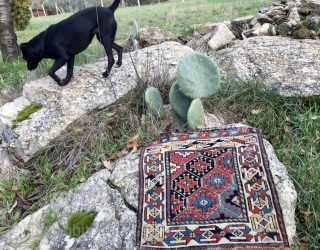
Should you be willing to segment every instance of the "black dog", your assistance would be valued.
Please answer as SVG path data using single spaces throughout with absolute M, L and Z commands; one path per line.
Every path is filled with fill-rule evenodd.
M 23 55 L 23 59 L 27 61 L 27 66 L 28 70 L 33 70 L 37 68 L 39 62 L 44 58 L 48 58 L 55 59 L 53 66 L 49 69 L 48 73 L 60 86 L 64 86 L 69 82 L 73 75 L 74 59 L 75 55 L 85 50 L 89 46 L 95 34 L 104 47 L 108 58 L 108 65 L 106 70 L 102 75 L 107 77 L 115 61 L 112 52 L 112 48 L 116 50 L 118 54 L 117 66 L 120 67 L 122 63 L 122 47 L 114 43 L 117 28 L 117 24 L 114 16 L 114 12 L 118 7 L 120 0 L 115 0 L 109 8 L 103 7 L 91 7 L 78 12 L 66 19 L 56 24 L 50 26 L 44 31 L 32 39 L 27 43 L 21 43 L 20 48 Z M 66 78 L 62 80 L 54 73 L 67 62 L 67 71 Z

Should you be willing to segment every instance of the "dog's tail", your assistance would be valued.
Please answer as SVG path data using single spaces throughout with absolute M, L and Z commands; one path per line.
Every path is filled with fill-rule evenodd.
M 112 12 L 116 12 L 114 11 L 118 8 L 120 1 L 121 0 L 116 0 L 108 7 Z

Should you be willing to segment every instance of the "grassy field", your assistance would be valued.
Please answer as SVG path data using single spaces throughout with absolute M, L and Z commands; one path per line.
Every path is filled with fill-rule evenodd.
M 92 114 L 75 124 L 73 129 L 52 143 L 52 147 L 38 156 L 37 161 L 27 169 L 32 172 L 31 176 L 20 175 L 15 179 L 0 183 L 0 211 L 9 211 L 16 197 L 11 187 L 18 187 L 22 197 L 38 197 L 24 209 L 18 207 L 9 214 L 3 214 L 0 218 L 0 236 L 29 213 L 34 212 L 53 198 L 75 186 L 95 172 L 104 167 L 100 162 L 113 161 L 122 155 L 128 143 L 135 135 L 139 135 L 138 144 L 160 136 L 164 132 L 161 121 L 155 119 L 145 111 L 142 100 L 143 87 L 139 88 L 102 112 Z M 320 131 L 320 98 L 285 98 L 267 90 L 259 82 L 237 83 L 229 82 L 224 85 L 213 98 L 205 102 L 206 111 L 223 113 L 228 123 L 241 122 L 260 129 L 264 137 L 271 142 L 280 161 L 286 166 L 298 193 L 299 198 L 296 212 L 297 234 L 296 247 L 302 249 L 320 249 Z M 137 20 L 139 27 L 158 26 L 170 31 L 177 35 L 189 35 L 193 32 L 192 25 L 212 21 L 222 21 L 250 14 L 256 15 L 260 7 L 273 3 L 269 0 L 216 0 L 185 0 L 185 2 L 178 1 L 149 6 L 120 8 L 116 12 L 118 26 L 117 41 L 123 41 L 130 35 L 132 19 Z M 19 89 L 25 82 L 45 75 L 52 62 L 45 59 L 36 71 L 28 72 L 24 61 L 20 59 L 11 63 L 0 63 L 0 89 L 5 88 Z M 32 19 L 27 30 L 17 33 L 19 43 L 27 41 L 50 25 L 68 16 L 69 14 L 59 15 Z M 104 55 L 103 48 L 95 40 L 86 51 L 77 56 L 77 65 L 89 62 Z M 80 153 L 70 169 L 64 164 L 56 164 L 71 150 Z M 162 88 L 162 93 L 167 96 L 167 88 Z M 53 223 L 52 217 L 47 220 Z M 261 112 L 251 112 L 257 109 Z M 164 82 L 165 87 L 170 83 Z

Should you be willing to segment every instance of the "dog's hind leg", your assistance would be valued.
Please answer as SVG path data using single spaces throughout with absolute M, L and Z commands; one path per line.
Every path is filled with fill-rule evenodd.
M 114 42 L 112 48 L 116 50 L 118 55 L 118 59 L 116 65 L 118 67 L 120 67 L 122 64 L 122 56 L 123 48 L 115 43 Z
M 106 71 L 102 73 L 102 76 L 106 78 L 109 74 L 113 65 L 115 62 L 115 60 L 112 53 L 113 41 L 113 39 L 111 39 L 107 36 L 103 37 L 102 38 L 102 43 L 105 49 L 108 59 L 108 63 Z

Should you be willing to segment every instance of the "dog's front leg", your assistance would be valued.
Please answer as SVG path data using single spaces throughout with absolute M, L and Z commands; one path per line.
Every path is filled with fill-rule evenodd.
M 67 70 L 66 79 L 65 77 L 64 82 L 66 82 L 66 84 L 70 81 L 73 75 L 74 61 L 75 56 L 73 55 L 74 56 L 70 56 L 70 58 L 67 62 Z
M 64 64 L 70 60 L 69 56 L 67 56 L 60 58 L 56 59 L 52 67 L 49 69 L 48 74 L 57 82 L 59 86 L 65 86 L 70 80 L 69 78 L 69 81 L 66 81 L 66 79 L 62 80 L 55 74 L 56 71 L 61 68 Z

